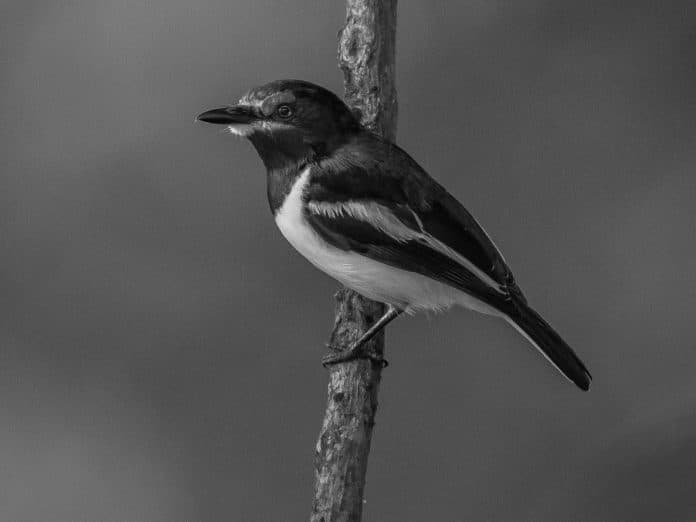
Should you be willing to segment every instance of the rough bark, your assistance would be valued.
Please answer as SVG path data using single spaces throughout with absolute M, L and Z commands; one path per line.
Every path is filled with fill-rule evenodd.
M 382 369 L 381 365 L 365 360 L 359 360 L 330 366 L 327 406 L 315 453 L 315 487 L 311 522 L 355 522 L 361 520 L 366 471 L 377 404 L 377 399 Z M 344 75 L 345 101 L 359 113 L 363 124 L 378 134 L 393 139 L 396 131 L 397 107 L 395 84 L 395 64 L 396 0 L 347 0 L 347 21 L 339 36 L 338 63 Z M 385 311 L 383 305 L 366 299 L 345 288 L 336 293 L 336 318 L 329 344 L 335 348 L 346 349 Z M 379 354 L 384 354 L 384 334 L 380 333 L 369 342 L 368 348 Z

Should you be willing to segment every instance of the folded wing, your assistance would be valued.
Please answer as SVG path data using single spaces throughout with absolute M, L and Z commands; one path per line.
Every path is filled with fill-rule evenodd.
M 329 217 L 342 218 L 350 217 L 364 222 L 371 213 L 379 212 L 384 216 L 385 209 L 414 232 L 422 235 L 430 246 L 447 246 L 447 255 L 469 269 L 473 267 L 476 274 L 485 276 L 502 287 L 506 287 L 523 298 L 516 286 L 511 272 L 501 254 L 481 226 L 461 204 L 419 166 L 410 156 L 396 145 L 372 136 L 337 153 L 331 159 L 319 163 L 313 170 L 313 181 L 306 196 L 307 200 L 317 203 L 337 206 Z M 409 237 L 409 240 L 423 240 L 423 237 Z
M 482 270 L 474 263 L 425 230 L 421 219 L 417 213 L 407 205 L 399 204 L 389 206 L 383 201 L 379 203 L 372 200 L 366 200 L 322 201 L 310 199 L 306 202 L 306 217 L 308 222 L 321 237 L 334 247 L 355 252 L 385 264 L 424 275 L 463 291 L 494 307 L 500 307 L 508 297 L 506 287 Z
M 421 274 L 458 289 L 497 309 L 541 352 L 569 379 L 585 390 L 589 387 L 591 376 L 576 354 L 540 316 L 529 307 L 503 257 L 484 230 L 462 205 L 396 145 L 373 138 L 314 169 L 311 183 L 304 197 L 307 221 L 323 239 L 337 248 L 354 251 L 382 263 Z

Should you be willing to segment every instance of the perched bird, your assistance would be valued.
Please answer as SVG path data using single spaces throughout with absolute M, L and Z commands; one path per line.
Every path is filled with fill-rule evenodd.
M 387 304 L 387 311 L 350 349 L 324 357 L 326 365 L 359 357 L 375 357 L 364 349 L 364 343 L 398 315 L 425 310 L 443 310 L 456 305 L 505 319 L 551 362 L 567 378 L 586 391 L 592 377 L 577 355 L 526 301 L 502 255 L 472 215 L 401 148 L 367 130 L 339 97 L 322 87 L 300 80 L 277 80 L 251 90 L 235 105 L 200 113 L 197 120 L 227 126 L 231 133 L 250 139 L 267 169 L 267 195 L 277 226 L 290 244 L 319 269 L 366 297 Z

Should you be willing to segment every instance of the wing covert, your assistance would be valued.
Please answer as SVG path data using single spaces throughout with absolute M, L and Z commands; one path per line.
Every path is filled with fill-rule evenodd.
M 313 182 L 307 195 L 309 200 L 337 203 L 355 200 L 373 201 L 390 209 L 413 228 L 419 229 L 455 252 L 499 284 L 518 292 L 512 273 L 502 256 L 485 231 L 467 210 L 443 187 L 431 177 L 401 148 L 373 135 L 358 143 L 353 143 L 318 164 L 313 171 Z
M 499 306 L 507 297 L 506 289 L 448 247 L 422 230 L 420 220 L 415 212 L 405 205 L 387 207 L 372 201 L 356 200 L 324 202 L 309 199 L 306 203 L 306 219 L 310 226 L 327 242 L 337 248 L 357 253 L 390 266 L 417 273 L 464 291 L 493 306 Z

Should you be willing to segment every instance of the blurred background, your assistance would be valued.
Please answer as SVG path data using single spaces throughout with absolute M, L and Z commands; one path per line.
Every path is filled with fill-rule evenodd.
M 336 66 L 336 34 L 344 20 L 344 2 L 295 1 L 29 0 L 0 4 L 0 521 L 285 521 L 306 519 L 311 505 L 313 450 L 324 409 L 327 376 L 319 361 L 332 324 L 335 283 L 297 255 L 276 230 L 266 203 L 264 168 L 250 145 L 193 120 L 200 111 L 236 101 L 247 88 L 277 78 L 304 78 L 342 93 L 342 78 Z M 577 350 L 595 377 L 587 395 L 567 383 L 512 330 L 499 321 L 464 311 L 399 320 L 389 327 L 387 353 L 392 364 L 384 374 L 366 491 L 365 521 L 474 520 L 517 521 L 671 521 L 696 519 L 696 269 L 696 12 L 690 2 L 519 1 L 480 0 L 461 3 L 401 2 L 398 31 L 399 143 L 480 219 L 505 255 L 529 299 Z

